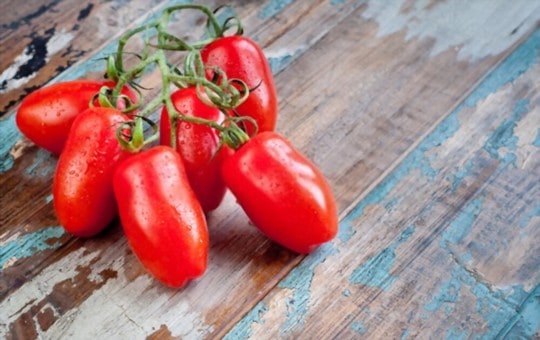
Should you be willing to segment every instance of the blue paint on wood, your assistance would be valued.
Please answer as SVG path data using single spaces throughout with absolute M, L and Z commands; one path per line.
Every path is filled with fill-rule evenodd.
M 345 297 L 350 297 L 351 295 L 351 291 L 349 289 L 345 289 L 342 291 L 342 295 Z
M 530 37 L 515 50 L 496 68 L 490 73 L 487 76 L 481 83 L 465 100 L 463 105 L 473 108 L 476 104 L 501 87 L 512 82 L 528 70 L 533 65 L 538 62 L 538 54 L 540 50 L 540 30 L 537 29 Z
M 461 184 L 465 178 L 469 175 L 472 170 L 474 166 L 474 159 L 469 159 L 464 165 L 461 169 L 459 169 L 452 175 L 451 184 L 451 188 L 452 192 L 455 192 Z
M 454 306 L 459 300 L 459 293 L 461 289 L 461 282 L 457 277 L 453 277 L 447 281 L 442 283 L 438 291 L 432 298 L 430 302 L 424 305 L 424 309 L 430 312 L 434 312 L 438 310 L 444 306 L 445 313 L 448 315 L 454 310 Z
M 57 249 L 62 243 L 57 240 L 64 235 L 64 228 L 57 226 L 55 227 L 48 227 L 36 232 L 23 235 L 14 240 L 7 242 L 0 247 L 0 269 L 4 267 L 5 264 L 13 260 L 13 259 L 18 260 L 32 256 L 39 252 L 50 249 Z
M 370 287 L 374 287 L 386 290 L 396 281 L 396 277 L 392 276 L 391 273 L 396 257 L 396 248 L 411 237 L 415 230 L 415 226 L 410 226 L 403 231 L 398 240 L 397 240 L 390 246 L 384 249 L 377 254 L 371 257 L 364 263 L 355 269 L 351 274 L 349 280 L 351 284 L 359 284 Z
M 46 196 L 45 199 L 45 203 L 47 204 L 51 203 L 53 199 L 53 196 L 54 195 L 50 194 Z
M 468 97 L 463 104 L 459 106 L 432 131 L 411 154 L 407 157 L 380 183 L 345 217 L 340 226 L 338 237 L 341 242 L 348 242 L 356 232 L 353 227 L 368 206 L 381 203 L 389 200 L 388 195 L 411 171 L 420 169 L 422 174 L 433 175 L 432 169 L 436 172 L 430 164 L 430 159 L 425 153 L 442 144 L 459 129 L 458 115 L 466 106 L 474 106 L 481 100 L 498 89 L 514 80 L 529 69 L 537 61 L 540 48 L 540 30 L 537 30 L 494 70 L 490 73 Z M 313 270 L 332 253 L 338 251 L 331 242 L 316 254 L 310 255 L 280 283 L 278 287 L 293 289 L 299 297 L 298 302 L 288 301 L 287 320 L 281 329 L 288 329 L 297 322 L 303 323 L 309 299 L 311 282 L 314 274 Z M 435 312 L 445 303 L 445 293 L 451 299 L 459 300 L 459 289 L 464 282 L 470 286 L 475 282 L 474 277 L 462 268 L 453 274 L 453 288 L 449 286 L 441 291 L 427 306 Z M 493 302 L 495 306 L 500 305 L 509 306 L 494 298 L 490 298 L 486 291 L 477 290 L 478 298 Z M 492 319 L 488 320 L 490 325 L 505 324 L 506 318 L 495 311 Z M 252 322 L 245 323 L 243 318 L 241 322 L 246 329 Z M 506 316 L 511 314 L 507 307 L 504 312 Z M 447 238 L 453 241 L 459 235 Z M 421 163 L 414 163 L 420 159 Z M 458 234 L 465 234 L 463 230 Z M 385 276 L 391 276 L 386 272 Z M 421 318 L 427 319 L 427 315 Z
M 267 59 L 271 70 L 274 75 L 278 73 L 282 70 L 292 61 L 295 56 L 293 53 L 289 53 L 291 54 L 287 54 L 276 57 L 268 57 Z
M 259 19 L 267 19 L 272 17 L 280 13 L 282 10 L 293 2 L 293 0 L 270 0 L 261 10 L 258 14 Z
M 501 330 L 497 336 L 497 338 L 521 339 L 526 339 L 533 338 L 540 330 L 540 285 L 534 289 L 519 307 L 517 313 Z
M 410 329 L 405 329 L 407 330 L 404 330 L 400 337 L 400 340 L 407 340 L 409 338 L 411 331 L 410 333 Z
M 457 217 L 446 229 L 442 234 L 441 243 L 441 247 L 446 248 L 451 244 L 458 244 L 462 242 L 464 238 L 468 235 L 482 209 L 484 197 L 480 197 L 473 200 L 466 205 Z
M 514 130 L 519 120 L 521 120 L 525 113 L 529 111 L 529 99 L 522 99 L 517 101 L 514 107 L 512 114 L 509 118 L 502 122 L 488 138 L 483 148 L 489 153 L 492 158 L 500 160 L 504 164 L 512 164 L 516 166 L 515 162 L 517 157 L 513 151 L 516 151 L 518 139 L 514 134 Z M 503 154 L 501 151 L 504 147 L 506 154 Z
M 361 335 L 366 333 L 367 330 L 366 329 L 365 325 L 360 321 L 354 321 L 351 325 L 351 329 L 355 332 Z
M 330 1 L 331 5 L 340 5 L 345 4 L 347 0 L 332 0 Z
M 384 249 L 374 256 L 369 258 L 366 262 L 354 270 L 351 275 L 349 280 L 351 284 L 359 284 L 370 287 L 375 287 L 386 290 L 395 282 L 396 278 L 390 274 L 396 258 L 395 247 L 393 246 Z
M 256 306 L 249 311 L 242 319 L 242 320 L 235 325 L 224 337 L 225 340 L 231 340 L 250 339 L 252 332 L 251 327 L 253 323 L 263 323 L 262 316 L 268 311 L 268 307 L 267 307 L 260 301 Z
M 538 217 L 540 217 L 540 203 L 537 202 L 535 206 L 527 213 L 525 214 L 518 224 L 521 228 L 524 228 L 528 226 L 533 218 Z
M 307 316 L 311 294 L 311 287 L 315 269 L 321 263 L 329 256 L 334 254 L 338 251 L 331 242 L 322 246 L 313 253 L 309 255 L 278 284 L 278 288 L 293 289 L 292 296 L 286 300 L 287 308 L 286 319 L 280 328 L 280 332 L 284 334 L 296 328 L 301 328 L 304 324 L 305 317 Z
M 537 134 L 533 143 L 533 146 L 538 147 L 540 148 L 540 128 L 537 129 Z
M 11 150 L 18 140 L 22 137 L 16 125 L 15 120 L 15 114 L 12 115 L 3 120 L 0 120 L 0 136 L 1 140 L 0 147 L 0 174 L 6 172 L 11 169 L 14 163 L 14 159 L 10 153 Z
M 396 169 L 395 169 L 361 201 L 350 213 L 348 218 L 342 223 L 343 229 L 338 236 L 342 242 L 346 242 L 353 236 L 355 232 L 352 227 L 352 223 L 363 215 L 365 208 L 371 205 L 379 204 L 384 201 L 393 189 L 408 175 L 414 170 L 418 170 L 430 180 L 434 178 L 437 172 L 431 165 L 430 158 L 425 154 L 432 149 L 441 145 L 457 131 L 459 130 L 460 125 L 457 116 L 457 110 L 447 117 L 435 128 L 433 132 L 426 137 L 419 146 L 408 155 Z
M 39 149 L 36 153 L 36 155 L 31 165 L 25 169 L 25 174 L 29 176 L 36 177 L 34 176 L 43 177 L 47 177 L 51 176 L 54 172 L 56 167 L 56 160 L 54 156 L 49 152 L 43 149 Z
M 446 332 L 445 339 L 450 340 L 464 340 L 468 338 L 468 333 L 457 327 L 452 327 Z
M 482 329 L 485 333 L 475 333 L 475 338 L 483 338 L 490 339 L 495 337 L 499 333 L 500 329 L 512 319 L 516 312 L 513 305 L 504 299 L 504 294 L 500 291 L 492 290 L 490 286 L 479 280 L 476 275 L 457 263 L 452 270 L 450 279 L 442 283 L 438 291 L 432 298 L 428 304 L 424 305 L 424 309 L 432 313 L 436 313 L 441 310 L 446 314 L 441 318 L 446 318 L 452 314 L 462 295 L 467 296 L 473 294 L 475 301 L 476 314 L 471 315 L 472 319 L 480 318 L 485 325 Z M 459 325 L 450 325 L 454 327 L 462 327 Z
M 533 34 L 484 79 L 475 90 L 428 135 L 408 156 L 351 211 L 348 218 L 343 221 L 341 230 L 338 236 L 342 242 L 347 242 L 355 233 L 353 226 L 354 221 L 361 217 L 368 206 L 378 204 L 384 201 L 397 184 L 414 170 L 418 170 L 429 179 L 433 179 L 437 172 L 431 165 L 430 157 L 426 154 L 436 147 L 440 146 L 458 130 L 460 126 L 458 116 L 464 108 L 475 106 L 493 92 L 516 79 L 525 72 L 533 65 L 538 62 L 538 52 L 540 48 L 540 30 L 536 30 Z M 522 115 L 527 105 L 527 101 L 518 103 L 509 122 L 509 127 Z M 496 138 L 487 146 L 489 151 L 499 151 L 494 149 Z M 461 180 L 459 176 L 463 178 L 466 174 L 460 174 L 453 185 L 456 189 Z

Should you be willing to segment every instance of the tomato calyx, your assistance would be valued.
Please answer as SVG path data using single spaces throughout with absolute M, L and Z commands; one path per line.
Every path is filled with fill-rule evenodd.
M 134 120 L 130 120 L 119 125 L 116 131 L 116 138 L 123 149 L 131 153 L 135 153 L 140 151 L 147 145 L 152 143 L 159 138 L 159 130 L 157 124 L 147 117 L 136 115 Z M 152 132 L 149 137 L 145 137 L 144 123 L 147 123 L 151 128 Z
M 117 97 L 113 97 L 113 89 L 107 86 L 102 86 L 99 91 L 99 92 L 94 95 L 90 101 L 89 107 L 95 107 L 96 102 L 100 107 L 110 108 L 114 108 L 119 110 L 124 113 L 128 114 L 137 110 L 140 106 L 140 99 L 141 97 L 136 90 L 138 99 L 134 102 L 130 97 L 125 94 L 119 93 Z

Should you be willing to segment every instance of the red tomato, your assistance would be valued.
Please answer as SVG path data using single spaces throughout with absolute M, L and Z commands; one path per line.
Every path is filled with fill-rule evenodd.
M 113 87 L 114 83 L 109 81 L 93 80 L 75 80 L 57 83 L 41 88 L 31 93 L 23 99 L 16 115 L 16 122 L 20 131 L 35 144 L 57 155 L 61 153 L 74 119 L 80 113 L 88 108 L 90 100 L 104 86 Z M 137 97 L 134 91 L 126 86 L 122 92 L 135 102 Z M 124 102 L 119 101 L 119 109 L 125 108 Z
M 255 42 L 246 37 L 236 35 L 216 39 L 201 50 L 202 61 L 208 66 L 216 66 L 222 69 L 226 74 L 229 79 L 235 78 L 244 81 L 250 89 L 257 88 L 251 91 L 246 101 L 235 109 L 240 116 L 249 116 L 255 119 L 258 125 L 258 132 L 269 131 L 273 131 L 276 125 L 278 107 L 277 94 L 275 87 L 271 70 L 262 50 Z M 248 122 L 246 125 L 248 134 L 252 135 L 254 130 L 252 125 Z M 213 76 L 209 71 L 209 80 Z
M 114 189 L 118 203 L 120 218 L 128 241 L 133 251 L 149 272 L 166 285 L 173 287 L 181 287 L 189 280 L 201 276 L 206 270 L 209 244 L 207 226 L 203 210 L 189 184 L 180 155 L 169 146 L 158 146 L 132 156 L 118 166 L 114 178 Z
M 330 187 L 320 170 L 281 136 L 273 132 L 265 132 L 255 136 L 237 150 L 235 154 L 225 160 L 222 170 L 225 182 L 247 215 L 258 228 L 272 240 L 294 251 L 307 254 L 321 244 L 330 240 L 336 235 L 338 227 L 338 219 L 335 201 Z
M 56 213 L 61 224 L 68 232 L 76 236 L 85 237 L 93 236 L 105 228 L 116 215 L 116 206 L 112 184 L 112 179 L 115 167 L 120 160 L 128 154 L 123 152 L 116 138 L 116 131 L 120 123 L 128 121 L 128 117 L 116 109 L 97 107 L 90 108 L 78 115 L 73 124 L 72 130 L 68 137 L 65 147 L 59 158 L 53 184 L 53 200 Z
M 178 119 L 176 126 L 176 150 L 181 155 L 191 186 L 195 192 L 204 211 L 208 212 L 218 207 L 227 191 L 220 172 L 222 162 L 232 150 L 226 146 L 219 150 L 219 136 L 216 130 L 206 125 L 189 123 Z M 202 118 L 219 123 L 223 122 L 224 116 L 219 109 L 206 105 L 198 98 L 196 88 L 181 89 L 173 93 L 171 98 L 176 109 L 179 113 L 188 116 Z M 167 110 L 163 108 L 160 123 L 160 140 L 162 145 L 171 145 L 171 126 Z

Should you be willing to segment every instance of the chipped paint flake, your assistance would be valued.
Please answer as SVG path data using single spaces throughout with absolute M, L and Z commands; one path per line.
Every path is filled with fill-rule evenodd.
M 363 335 L 361 334 L 365 334 L 367 330 L 364 324 L 360 321 L 354 321 L 351 325 L 351 329 L 358 334 Z
M 49 61 L 51 56 L 64 49 L 74 39 L 74 34 L 64 30 L 54 33 L 54 29 L 46 32 L 44 36 L 33 36 L 34 41 L 30 45 L 26 47 L 24 51 L 16 57 L 10 66 L 0 74 L 0 93 L 5 93 L 21 87 L 37 75 L 38 68 L 44 65 Z
M 537 30 L 480 83 L 469 96 L 434 129 L 403 161 L 372 190 L 368 194 L 364 199 L 360 201 L 341 224 L 338 237 L 343 242 L 348 242 L 356 232 L 353 227 L 354 221 L 362 216 L 366 208 L 371 205 L 379 204 L 387 199 L 392 190 L 407 176 L 414 170 L 418 170 L 429 178 L 437 171 L 431 166 L 428 154 L 435 148 L 441 145 L 459 130 L 460 124 L 458 116 L 466 107 L 473 107 L 496 90 L 515 80 L 537 62 L 540 49 L 540 30 Z M 460 184 L 458 178 L 456 185 Z
M 350 276 L 349 280 L 351 284 L 359 284 L 371 287 L 375 287 L 386 291 L 395 282 L 397 278 L 390 274 L 396 258 L 396 250 L 399 246 L 410 238 L 414 234 L 415 228 L 412 224 L 403 231 L 399 238 L 389 247 L 384 249 L 377 254 L 371 257 L 364 263 L 353 271 Z
M 516 103 L 511 116 L 506 120 L 490 135 L 483 148 L 489 153 L 492 158 L 497 159 L 503 162 L 503 164 L 512 164 L 516 166 L 515 162 L 517 158 L 516 154 L 514 153 L 517 147 L 518 138 L 514 134 L 514 130 L 518 122 L 529 109 L 529 101 L 524 99 Z
M 311 300 L 311 291 L 312 281 L 315 274 L 315 269 L 328 257 L 336 253 L 337 251 L 332 242 L 323 245 L 314 252 L 309 255 L 296 267 L 279 283 L 278 287 L 293 290 L 292 295 L 287 301 L 287 318 L 280 328 L 280 332 L 284 334 L 298 328 L 303 326 L 304 321 L 308 314 L 309 307 Z
M 440 244 L 443 249 L 448 249 L 449 245 L 461 243 L 465 237 L 469 234 L 474 224 L 482 210 L 482 208 L 484 197 L 480 197 L 468 203 L 467 205 L 457 217 L 446 229 L 443 233 L 441 239 Z
M 48 227 L 41 230 L 23 235 L 16 234 L 8 240 L 0 242 L 0 268 L 5 269 L 13 264 L 18 260 L 32 256 L 41 251 L 58 248 L 62 243 L 57 241 L 65 234 L 63 227 L 55 226 L 57 227 Z
M 294 1 L 292 0 L 270 0 L 261 10 L 258 15 L 259 18 L 264 20 L 272 17 L 278 14 L 285 8 Z
M 270 66 L 271 70 L 274 75 L 278 73 L 282 70 L 294 59 L 301 54 L 307 50 L 308 46 L 306 45 L 298 45 L 298 46 L 276 49 L 277 50 L 268 49 L 264 51 L 266 57 Z
M 252 336 L 251 327 L 254 323 L 260 324 L 263 323 L 262 316 L 268 311 L 268 307 L 266 307 L 261 301 L 254 307 L 243 317 L 241 321 L 236 324 L 224 337 L 225 340 L 233 340 L 248 339 Z
M 379 26 L 378 33 L 379 37 L 406 30 L 406 40 L 417 39 L 430 39 L 434 43 L 431 52 L 432 57 L 449 50 L 458 50 L 458 59 L 476 61 L 491 55 L 496 55 L 503 52 L 517 42 L 521 34 L 514 34 L 518 31 L 522 32 L 533 28 L 540 13 L 540 7 L 538 2 L 526 0 L 518 0 L 511 2 L 500 2 L 497 7 L 492 6 L 492 0 L 478 0 L 474 1 L 462 0 L 433 2 L 429 0 L 422 0 L 414 2 L 406 12 L 402 10 L 403 0 L 391 0 L 387 1 L 371 0 L 363 16 L 367 19 L 374 20 Z M 508 31 L 507 27 L 515 27 L 513 31 Z M 493 40 L 494 35 L 499 38 Z M 501 20 L 507 21 L 501 24 Z
M 2 143 L 0 143 L 0 174 L 4 173 L 11 169 L 14 163 L 14 158 L 11 151 L 17 142 L 22 136 L 15 124 L 15 115 L 13 114 L 5 119 L 0 121 L 0 136 L 2 136 Z

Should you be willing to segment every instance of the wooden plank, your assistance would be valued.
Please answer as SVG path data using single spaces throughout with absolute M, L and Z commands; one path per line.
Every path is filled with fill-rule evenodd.
M 143 1 L 139 0 L 123 1 L 88 2 L 66 0 L 51 0 L 46 2 L 31 2 L 17 3 L 15 12 L 11 8 L 15 6 L 12 2 L 4 1 L 0 5 L 0 43 L 0 95 L 0 117 L 13 110 L 26 94 L 38 88 L 79 60 L 90 57 L 96 48 L 105 43 L 125 29 L 134 25 L 147 15 L 159 10 L 162 0 Z
M 94 293 L 102 288 L 112 277 L 100 277 L 99 272 L 93 272 L 100 280 L 94 285 L 86 274 L 97 265 L 93 262 L 104 261 L 100 266 L 109 268 L 108 273 L 116 271 L 114 261 L 100 250 L 98 245 L 114 249 L 115 253 L 124 253 L 127 249 L 118 226 L 102 237 L 109 241 L 107 245 L 91 241 L 75 240 L 64 234 L 55 221 L 52 209 L 50 191 L 51 177 L 55 163 L 54 158 L 23 141 L 14 147 L 4 148 L 4 171 L 8 171 L 1 179 L 8 189 L 1 206 L 3 221 L 2 225 L 3 267 L 0 283 L 2 287 L 2 297 L 7 305 L 15 305 L 24 300 L 17 297 L 17 293 L 29 292 L 39 301 L 9 317 L 17 321 L 10 324 L 5 320 L 5 325 L 13 332 L 55 332 L 54 327 L 63 330 L 68 327 L 77 329 L 77 323 L 66 325 L 65 323 L 82 303 L 86 303 L 88 312 L 93 313 L 90 306 L 101 305 L 103 302 L 91 302 Z M 269 286 L 265 289 L 252 287 L 251 292 L 258 291 L 262 293 L 275 285 L 275 279 L 284 275 L 277 275 L 293 255 L 274 246 L 276 261 L 268 261 L 268 242 L 264 250 L 265 259 L 261 259 L 257 253 L 258 243 L 252 241 L 252 247 L 245 253 L 238 256 L 244 261 L 237 266 L 243 271 L 249 271 L 246 275 L 259 282 L 261 286 Z M 94 72 L 90 61 L 60 75 L 55 81 L 70 79 Z M 3 121 L 3 130 L 15 136 L 11 140 L 18 138 L 12 115 Z M 138 268 L 134 273 L 149 284 L 155 285 L 155 282 L 147 277 L 132 255 L 127 258 Z M 223 309 L 212 315 L 213 308 L 204 308 L 200 306 L 200 310 L 209 311 L 209 320 L 228 319 L 229 315 L 223 313 Z M 67 283 L 85 287 L 86 291 L 76 299 L 72 295 L 72 290 Z M 20 195 L 23 191 L 27 197 L 39 197 L 30 205 L 20 205 Z M 73 263 L 72 270 L 63 275 L 54 276 L 54 274 L 67 263 Z M 37 289 L 33 283 L 51 280 L 53 275 L 55 281 L 44 290 L 40 283 Z M 342 7 L 338 7 L 332 11 L 327 11 L 323 8 L 316 12 L 320 17 L 320 11 L 332 14 L 342 11 Z M 142 328 L 149 332 L 150 327 L 138 327 L 128 322 L 125 327 L 135 327 L 135 332 L 140 332 Z M 227 212 L 213 215 L 211 219 L 226 220 Z M 50 326 L 44 327 L 37 320 L 42 313 L 48 317 L 43 323 Z M 217 258 L 217 265 L 222 250 L 218 246 L 213 248 Z M 253 230 L 241 236 L 242 238 L 255 234 L 260 241 L 261 236 Z M 81 250 L 85 254 L 89 251 L 93 256 L 91 260 L 81 256 Z M 220 295 L 229 295 L 230 287 L 223 287 Z M 230 286 L 241 290 L 237 285 L 237 281 L 230 281 Z M 260 270 L 264 264 L 264 273 L 259 274 L 252 269 Z M 151 74 L 145 80 L 154 81 L 156 77 Z M 32 321 L 36 321 L 33 327 L 23 326 Z M 200 331 L 207 333 L 209 326 L 203 326 Z M 110 46 L 105 46 L 101 52 L 111 51 Z M 284 65 L 293 58 L 289 57 L 279 65 Z M 220 236 L 215 235 L 213 239 L 219 244 Z M 196 332 L 195 327 L 189 326 L 188 331 Z M 81 321 L 86 324 L 86 316 L 81 316 Z M 57 296 L 71 297 L 65 301 Z M 237 219 L 241 216 L 235 206 Z M 52 306 L 48 306 L 50 300 L 56 301 Z M 97 53 L 92 59 L 99 57 L 103 53 Z M 221 304 L 217 298 L 212 304 Z M 229 198 L 229 207 L 234 204 Z M 130 281 L 121 285 L 129 286 Z M 224 274 L 228 276 L 232 268 Z M 186 326 L 177 324 L 176 328 Z M 130 265 L 123 264 L 122 269 Z M 242 217 L 242 224 L 247 222 Z M 97 299 L 104 298 L 100 294 Z
M 493 338 L 497 337 L 528 338 L 540 336 L 540 181 L 540 57 L 540 29 L 535 33 L 483 81 L 463 102 L 442 121 L 375 187 L 343 219 L 338 240 L 309 256 L 260 302 L 228 333 L 226 338 L 355 338 Z
M 508 36 L 487 38 L 484 50 L 460 57 L 455 40 L 445 38 L 446 30 L 426 37 L 413 24 L 423 18 L 426 25 L 437 23 L 430 15 L 438 7 L 405 9 L 406 16 L 398 30 L 374 2 L 365 4 L 354 1 L 319 1 L 313 8 L 305 6 L 305 2 L 269 1 L 263 4 L 250 4 L 240 8 L 249 23 L 261 23 L 255 31 L 276 62 L 275 70 L 283 70 L 276 79 L 281 101 L 279 129 L 321 166 L 334 185 L 342 211 L 346 209 L 358 196 L 432 125 L 519 40 L 537 19 L 537 5 L 529 2 L 517 2 L 513 21 L 490 21 L 492 11 L 479 18 L 480 25 L 516 33 Z M 127 248 L 119 227 L 115 226 L 99 238 L 90 240 L 77 240 L 63 234 L 56 224 L 50 198 L 50 176 L 56 160 L 23 142 L 14 148 L 2 146 L 0 154 L 11 156 L 0 160 L 8 171 L 0 177 L 0 187 L 9 189 L 2 192 L 0 242 L 2 254 L 12 254 L 3 263 L 0 279 L 0 307 L 7 312 L 2 315 L 0 333 L 7 332 L 52 336 L 60 334 L 93 336 L 123 334 L 130 338 L 154 335 L 197 337 L 223 334 L 269 291 L 301 258 L 269 242 L 251 227 L 230 196 L 222 207 L 209 217 L 212 245 L 208 275 L 179 291 L 167 290 L 148 277 Z M 340 59 L 333 78 L 320 78 L 321 65 L 327 65 Z M 57 79 L 89 73 L 88 66 L 78 65 Z M 14 132 L 11 115 L 0 124 L 3 137 Z M 478 18 L 478 12 L 470 12 L 461 22 Z M 473 39 L 461 48 L 467 50 L 479 42 Z M 486 8 L 503 9 L 505 5 L 499 3 Z M 285 30 L 278 25 L 280 20 L 288 22 Z M 324 19 L 320 25 L 311 24 L 320 17 Z M 402 3 L 393 3 L 392 8 L 400 8 Z M 276 2 L 278 10 L 269 10 Z M 385 147 L 389 153 L 377 152 Z M 336 80 L 344 82 L 337 88 Z

